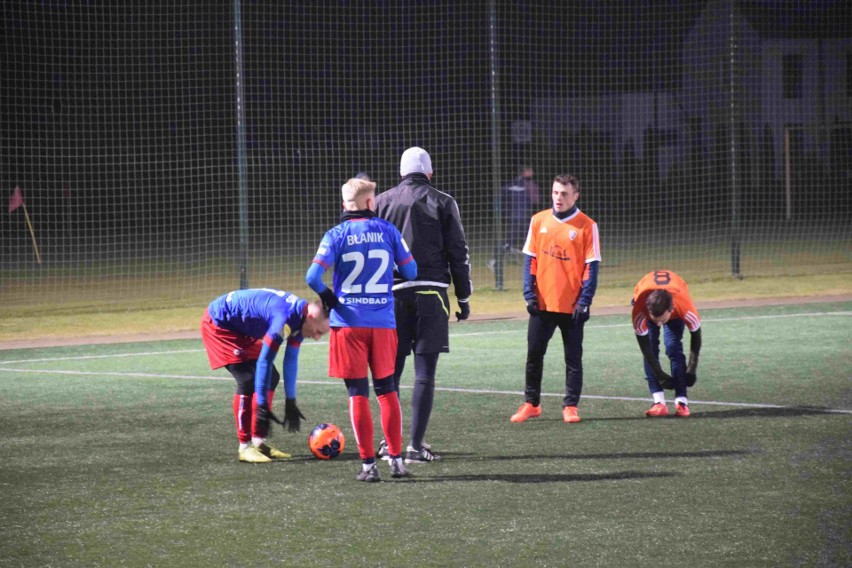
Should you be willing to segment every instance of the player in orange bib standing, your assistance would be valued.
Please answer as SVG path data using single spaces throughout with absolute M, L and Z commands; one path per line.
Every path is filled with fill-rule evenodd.
M 656 270 L 645 275 L 634 288 L 632 316 L 634 330 L 644 358 L 645 375 L 653 400 L 653 406 L 644 413 L 649 417 L 660 417 L 670 415 L 666 405 L 664 389 L 675 389 L 675 415 L 686 418 L 691 414 L 688 407 L 687 388 L 695 384 L 701 341 L 701 324 L 699 314 L 690 296 L 686 282 L 672 270 Z M 667 355 L 671 364 L 671 376 L 662 370 L 659 360 L 660 340 L 660 328 L 663 328 L 663 338 Z M 683 338 L 684 326 L 690 330 L 690 355 L 687 363 L 683 348 Z
M 524 296 L 530 316 L 528 326 L 528 347 L 525 374 L 525 401 L 511 418 L 511 422 L 522 422 L 541 415 L 540 399 L 544 357 L 550 340 L 557 327 L 561 330 L 566 368 L 565 389 L 562 414 L 564 423 L 575 423 L 580 421 L 577 409 L 583 385 L 582 350 L 584 327 L 596 288 L 598 271 L 601 258 L 597 223 L 575 206 L 580 195 L 578 179 L 566 174 L 554 177 L 552 188 L 552 208 L 533 215 L 523 251 L 525 255 L 524 278 Z

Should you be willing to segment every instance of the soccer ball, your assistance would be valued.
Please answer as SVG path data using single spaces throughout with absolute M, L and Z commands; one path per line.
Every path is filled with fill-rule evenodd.
M 342 432 L 336 425 L 328 423 L 322 423 L 314 428 L 311 432 L 308 439 L 308 444 L 311 451 L 317 458 L 325 460 L 331 459 L 337 457 L 343 451 L 345 443 L 345 438 Z

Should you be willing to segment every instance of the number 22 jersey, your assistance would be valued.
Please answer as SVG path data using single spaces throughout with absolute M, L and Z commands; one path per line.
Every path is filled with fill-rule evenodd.
M 351 219 L 343 222 L 326 232 L 313 261 L 328 269 L 334 267 L 333 290 L 340 303 L 330 312 L 330 327 L 354 327 L 395 328 L 394 304 L 392 290 L 394 265 L 404 265 L 412 261 L 411 252 L 397 228 L 386 220 L 376 217 Z

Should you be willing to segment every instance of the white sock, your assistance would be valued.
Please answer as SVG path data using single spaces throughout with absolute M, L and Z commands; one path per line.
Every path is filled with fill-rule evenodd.
M 664 391 L 660 391 L 652 393 L 654 404 L 664 404 L 666 403 Z
M 369 464 L 362 463 L 362 468 L 364 472 L 368 471 L 374 467 L 375 463 Z
M 265 438 L 253 437 L 252 438 L 252 444 L 255 446 L 260 446 L 265 443 Z
M 250 444 L 248 443 L 240 443 L 239 445 L 239 449 L 240 451 L 244 450 L 248 448 Z
M 684 405 L 688 405 L 688 401 L 686 397 L 682 397 L 678 396 L 680 397 L 676 397 L 675 402 L 676 404 L 679 403 Z

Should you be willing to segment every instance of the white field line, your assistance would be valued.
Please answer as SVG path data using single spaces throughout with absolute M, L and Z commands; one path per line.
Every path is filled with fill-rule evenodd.
M 65 357 L 12 360 L 6 361 L 0 360 L 0 364 L 33 363 L 38 362 L 77 361 L 103 359 L 120 358 L 143 356 L 154 356 L 193 353 L 204 353 L 205 349 L 187 349 L 185 350 L 176 350 L 145 352 L 135 352 L 111 354 L 99 355 L 92 355 Z M 327 342 L 319 342 L 303 343 L 301 348 L 311 346 L 327 344 Z
M 151 378 L 166 378 L 190 380 L 220 380 L 231 381 L 232 377 L 218 376 L 178 375 L 143 373 L 93 372 L 84 372 L 63 370 L 26 369 L 0 367 L 0 372 L 21 373 L 34 373 L 81 376 L 101 376 Z M 124 353 L 118 354 L 0 361 L 3 365 L 23 363 L 89 360 L 141 356 L 152 356 L 204 352 L 203 348 L 154 352 Z M 842 311 L 840 312 L 817 312 L 703 319 L 703 323 L 730 322 L 799 317 L 842 316 L 851 316 L 852 312 Z M 693 400 L 689 403 L 698 404 L 755 408 L 794 409 L 800 407 L 769 404 Z M 496 394 L 518 396 L 522 392 L 481 389 L 468 389 L 444 387 L 435 387 L 438 391 L 480 394 Z M 453 333 L 452 337 L 478 336 L 511 333 L 519 333 L 518 329 L 463 333 Z M 584 398 L 606 400 L 638 401 L 647 402 L 647 398 L 588 395 L 583 395 Z M 611 328 L 630 328 L 631 323 L 623 324 L 608 324 L 589 326 L 594 329 Z M 322 381 L 300 380 L 300 384 L 337 385 L 338 381 Z M 819 411 L 829 413 L 852 414 L 852 410 L 824 408 Z M 325 341 L 305 343 L 301 347 L 325 345 Z M 561 394 L 541 393 L 545 397 L 562 397 Z M 411 388 L 402 384 L 401 388 Z
M 204 349 L 189 349 L 185 350 L 178 350 L 97 355 L 31 359 L 0 361 L 0 364 L 8 364 L 88 360 L 143 356 L 152 356 L 204 352 Z M 801 317 L 852 316 L 852 311 L 840 311 L 838 312 L 818 312 L 753 316 L 730 317 L 726 318 L 706 318 L 702 320 L 702 324 L 723 322 L 721 323 L 756 320 Z M 523 329 L 511 329 L 507 330 L 494 330 L 478 332 L 460 333 L 451 333 L 451 337 L 467 337 L 513 333 L 524 333 Z M 611 324 L 589 325 L 588 329 L 592 330 L 601 329 L 626 328 L 633 327 L 629 320 L 627 323 Z M 327 345 L 327 341 L 304 342 L 301 347 Z
M 839 312 L 823 312 L 769 315 L 757 316 L 749 316 L 722 318 L 702 318 L 702 326 L 709 323 L 723 323 L 756 320 L 786 318 L 801 317 L 840 316 L 852 316 L 852 312 L 848 311 L 841 311 Z M 451 337 L 465 337 L 470 336 L 512 333 L 518 332 L 518 330 L 497 330 L 491 331 L 451 334 Z M 629 319 L 626 323 L 609 324 L 591 325 L 587 325 L 586 330 L 621 328 L 632 328 L 632 324 Z
M 21 373 L 31 373 L 72 376 L 87 377 L 163 378 L 183 380 L 199 380 L 232 381 L 233 377 L 227 376 L 193 375 L 182 375 L 128 372 L 87 372 L 63 370 L 20 369 L 0 367 L 0 372 Z M 852 410 L 833 408 L 823 408 L 756 403 L 751 403 L 716 401 L 706 401 L 690 399 L 690 405 L 706 405 L 739 407 L 743 408 L 786 409 L 790 410 L 805 409 L 823 413 L 852 415 Z M 523 391 L 516 391 L 446 387 L 436 387 L 436 391 L 473 394 L 523 396 Z M 583 395 L 584 399 L 611 400 L 648 403 L 648 398 L 638 397 L 606 396 L 595 395 Z M 339 388 L 340 380 L 299 380 L 299 384 L 307 384 L 323 386 L 334 386 Z M 557 393 L 542 393 L 542 397 L 557 397 L 561 399 L 564 395 Z M 407 385 L 400 385 L 404 389 L 412 389 Z

